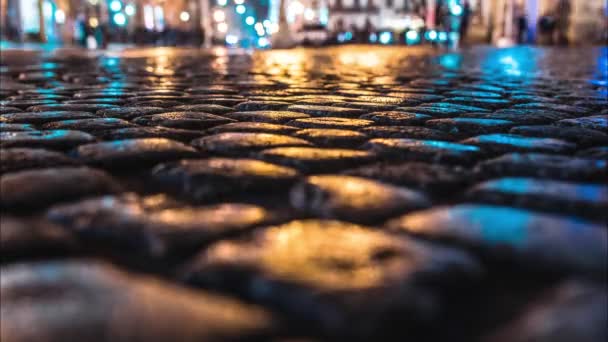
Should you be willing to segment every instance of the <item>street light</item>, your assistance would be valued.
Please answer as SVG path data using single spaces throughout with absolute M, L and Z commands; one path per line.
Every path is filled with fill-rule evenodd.
M 59 9 L 55 11 L 55 20 L 57 24 L 64 24 L 65 22 L 65 17 L 66 19 L 65 12 L 62 10 Z
M 130 16 L 133 16 L 135 14 L 136 10 L 134 5 L 130 4 L 126 5 L 124 10 L 126 15 Z
M 120 11 L 122 7 L 122 3 L 118 0 L 113 0 L 110 4 L 110 9 L 115 12 L 116 12 Z
M 217 24 L 217 30 L 222 33 L 226 33 L 228 29 L 228 25 L 224 22 Z
M 115 23 L 119 26 L 124 26 L 126 23 L 126 18 L 124 14 L 119 12 L 119 13 L 114 14 L 113 19 Z
M 184 11 L 181 12 L 179 17 L 182 22 L 187 22 L 190 18 L 190 14 L 188 12 Z
M 216 22 L 222 22 L 224 21 L 226 16 L 225 15 L 224 11 L 220 10 L 217 10 L 213 12 L 213 17 Z

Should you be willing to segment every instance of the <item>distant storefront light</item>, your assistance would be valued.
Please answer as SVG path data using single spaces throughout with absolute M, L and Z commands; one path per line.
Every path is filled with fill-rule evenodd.
M 221 22 L 225 21 L 226 18 L 225 13 L 223 10 L 215 10 L 213 14 L 213 17 L 216 22 Z
M 126 16 L 122 13 L 119 12 L 119 13 L 114 14 L 113 19 L 114 22 L 119 26 L 124 26 L 126 23 Z
M 385 44 L 390 44 L 392 40 L 392 33 L 390 32 L 383 32 L 379 35 L 379 39 L 380 43 Z
M 245 20 L 246 24 L 250 26 L 254 24 L 255 22 L 255 18 L 252 16 L 247 16 Z
M 110 4 L 110 9 L 115 12 L 117 12 L 121 10 L 122 8 L 122 3 L 118 0 L 113 0 Z
M 179 17 L 182 22 L 186 22 L 189 21 L 190 17 L 190 14 L 188 12 L 184 11 L 181 12 Z
M 150 5 L 146 5 L 143 7 L 144 21 L 144 25 L 147 30 L 153 30 L 154 26 L 154 11 L 152 6 Z
M 90 25 L 93 29 L 94 28 L 98 27 L 99 23 L 98 19 L 96 17 L 92 17 L 88 19 L 89 27 Z
M 217 24 L 217 30 L 222 33 L 226 33 L 228 29 L 228 25 L 224 22 Z
M 133 4 L 129 4 L 125 6 L 125 14 L 129 16 L 133 16 L 136 12 L 135 6 Z
M 239 40 L 238 36 L 234 35 L 227 35 L 225 39 L 227 44 L 232 45 L 233 45 L 237 44 Z
M 264 37 L 260 37 L 259 39 L 258 37 L 258 46 L 261 48 L 268 47 L 270 43 L 268 39 L 269 38 Z
M 57 24 L 64 24 L 66 19 L 65 12 L 62 10 L 59 9 L 55 11 L 55 20 Z
M 244 14 L 246 11 L 246 7 L 243 5 L 237 5 L 235 9 L 238 14 Z

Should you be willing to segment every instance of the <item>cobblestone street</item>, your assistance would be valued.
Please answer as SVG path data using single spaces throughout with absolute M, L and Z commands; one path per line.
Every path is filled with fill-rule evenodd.
M 321 341 L 596 342 L 608 340 L 608 293 L 606 288 L 608 196 L 608 48 L 469 47 L 452 53 L 428 47 L 349 47 L 258 51 L 151 49 L 95 54 L 72 51 L 49 53 L 2 51 L 0 93 L 1 341 Z

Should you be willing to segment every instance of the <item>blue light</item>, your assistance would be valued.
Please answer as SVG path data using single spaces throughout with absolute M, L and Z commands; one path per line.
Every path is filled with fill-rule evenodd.
M 136 10 L 134 5 L 130 4 L 129 4 L 125 6 L 125 14 L 127 14 L 129 16 L 133 16 L 135 14 Z
M 437 39 L 437 32 L 434 30 L 429 30 L 431 31 L 427 31 L 425 35 L 426 39 L 430 41 L 433 41 Z
M 270 43 L 268 39 L 269 38 L 263 37 L 259 37 L 257 43 L 258 41 L 258 46 L 261 48 L 268 47 Z
M 252 16 L 247 16 L 245 20 L 246 24 L 251 26 L 252 25 L 255 23 L 255 18 Z
M 353 36 L 352 32 L 349 31 L 345 33 L 344 36 L 347 41 L 350 41 L 353 37 Z
M 226 6 L 227 2 L 227 0 L 217 0 L 217 4 L 220 6 Z
M 418 32 L 414 30 L 411 30 L 406 32 L 406 43 L 409 44 L 414 44 L 419 42 L 420 40 L 420 36 Z
M 389 44 L 392 40 L 392 34 L 389 32 L 382 32 L 379 37 L 379 39 L 380 43 L 385 44 Z
M 439 32 L 438 37 L 439 40 L 442 41 L 446 41 L 448 37 L 447 33 L 445 32 Z
M 118 0 L 113 0 L 110 4 L 110 9 L 115 12 L 117 12 L 121 10 L 122 8 L 122 3 Z
M 237 44 L 239 40 L 238 36 L 232 35 L 227 35 L 225 39 L 226 43 L 230 45 L 232 45 Z
M 377 42 L 377 40 L 378 38 L 376 33 L 371 33 L 369 37 L 369 41 L 373 43 Z
M 113 17 L 114 22 L 119 26 L 124 26 L 126 23 L 126 18 L 124 14 L 122 13 L 115 13 Z
M 451 6 L 451 13 L 456 16 L 458 16 L 462 15 L 463 11 L 463 10 L 462 6 L 458 4 L 453 4 L 455 5 Z
M 239 14 L 244 14 L 246 11 L 246 7 L 243 5 L 237 5 L 236 8 L 236 12 Z

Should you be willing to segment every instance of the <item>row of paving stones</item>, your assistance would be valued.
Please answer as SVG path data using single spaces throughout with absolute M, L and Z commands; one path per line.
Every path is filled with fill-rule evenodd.
M 238 56 L 231 59 L 231 69 L 223 74 L 200 67 L 197 59 L 173 59 L 173 71 L 150 68 L 145 62 L 124 60 L 120 69 L 96 60 L 52 61 L 32 66 L 7 66 L 0 69 L 3 84 L 0 120 L 2 323 L 0 327 L 2 341 L 57 340 L 128 341 L 283 340 L 294 338 L 348 340 L 402 339 L 472 341 L 596 341 L 605 340 L 607 231 L 605 227 L 607 149 L 605 83 L 545 78 L 487 77 L 474 71 L 454 72 L 429 68 L 387 79 L 385 71 L 353 70 L 286 77 L 261 70 L 247 71 Z

